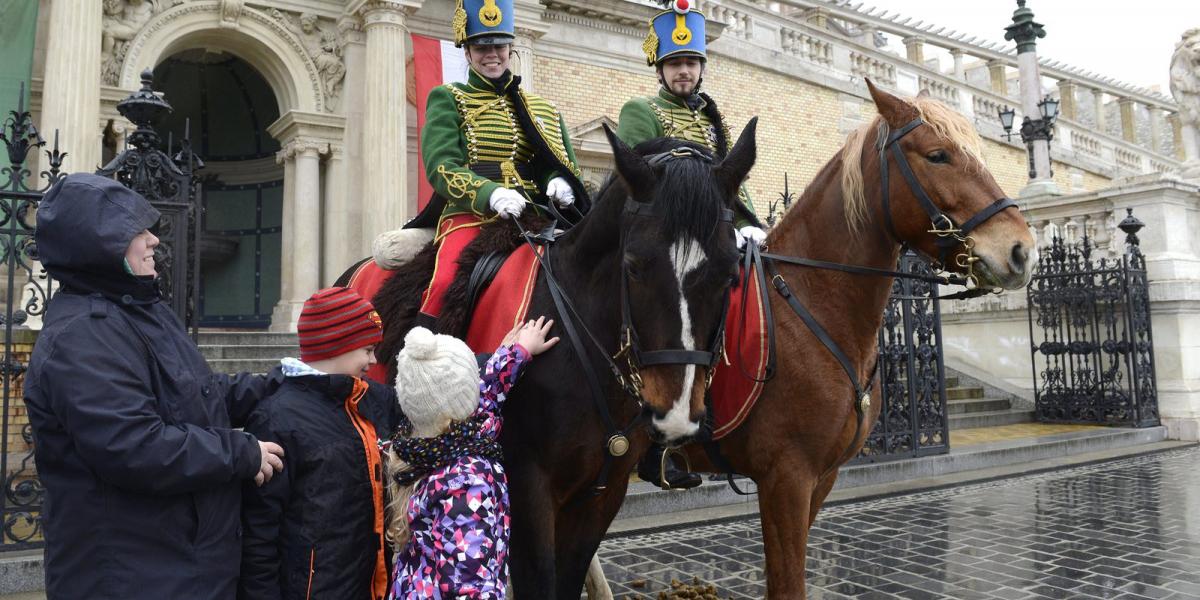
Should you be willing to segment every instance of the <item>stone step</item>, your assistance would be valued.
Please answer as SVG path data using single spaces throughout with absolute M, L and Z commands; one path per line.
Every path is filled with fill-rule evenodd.
M 198 345 L 218 345 L 222 346 L 243 345 L 271 345 L 294 346 L 298 345 L 298 336 L 294 333 L 282 333 L 255 331 L 200 331 L 198 337 Z
M 1158 443 L 1166 440 L 1166 428 L 1161 426 L 1141 429 L 1115 428 L 1099 428 L 953 448 L 949 454 L 842 467 L 834 491 L 866 486 L 876 486 L 911 480 L 1050 459 L 1059 459 L 1075 455 Z M 684 511 L 722 507 L 729 505 L 757 504 L 756 498 L 736 495 L 724 481 L 710 481 L 706 479 L 701 486 L 689 491 L 665 491 L 645 482 L 632 482 L 617 520 L 639 519 Z M 752 481 L 742 479 L 737 482 L 744 491 L 752 491 L 755 487 Z
M 947 414 L 952 415 L 1007 410 L 1012 408 L 1011 401 L 1007 399 L 987 398 L 980 397 L 978 398 L 947 400 Z
M 299 350 L 298 346 L 292 345 L 202 345 L 198 347 L 205 359 L 267 359 L 276 360 L 289 356 L 298 356 Z
M 239 358 L 226 359 L 220 358 L 218 359 L 208 359 L 207 361 L 210 367 L 214 372 L 234 374 L 246 372 L 251 373 L 266 373 L 275 367 L 279 365 L 279 359 L 261 359 Z
M 949 427 L 951 431 L 965 429 L 982 428 L 1033 422 L 1035 413 L 1031 410 L 1013 409 L 1004 410 L 973 412 L 955 414 L 949 416 Z
M 961 400 L 968 399 L 983 398 L 985 394 L 983 388 L 979 387 L 951 387 L 948 385 L 946 389 L 946 394 L 947 400 Z

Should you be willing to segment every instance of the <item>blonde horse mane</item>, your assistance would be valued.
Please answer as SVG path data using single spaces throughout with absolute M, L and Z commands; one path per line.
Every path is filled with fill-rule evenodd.
M 841 183 L 846 215 L 852 233 L 858 233 L 866 221 L 867 213 L 862 166 L 862 155 L 866 142 L 872 131 L 876 132 L 872 149 L 877 150 L 891 132 L 882 118 L 878 116 L 870 122 L 850 134 L 840 156 L 842 163 Z M 965 117 L 933 98 L 919 96 L 906 99 L 917 111 L 922 119 L 940 139 L 958 148 L 961 152 L 975 158 L 977 162 L 969 168 L 979 169 L 983 167 L 982 141 L 974 127 Z

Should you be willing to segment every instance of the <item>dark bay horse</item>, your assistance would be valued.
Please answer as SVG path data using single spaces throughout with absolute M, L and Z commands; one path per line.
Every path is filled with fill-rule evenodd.
M 942 257 L 941 238 L 930 230 L 946 228 L 944 223 L 934 223 L 913 188 L 920 187 L 938 211 L 964 227 L 978 215 L 985 219 L 970 232 L 973 256 L 957 239 L 949 249 L 948 269 L 964 273 L 969 255 L 979 259 L 970 265 L 981 286 L 1017 289 L 1028 283 L 1036 257 L 1035 241 L 1015 205 L 987 213 L 1005 195 L 982 163 L 980 138 L 966 119 L 935 100 L 921 96 L 906 101 L 867 84 L 880 116 L 851 136 L 842 151 L 824 166 L 797 202 L 767 236 L 770 253 L 894 270 L 903 242 L 927 256 Z M 805 562 L 808 531 L 836 479 L 841 462 L 859 452 L 879 413 L 879 389 L 875 386 L 862 430 L 856 432 L 855 395 L 845 370 L 768 282 L 769 305 L 775 317 L 778 346 L 776 375 L 768 384 L 745 422 L 718 443 L 721 452 L 737 472 L 749 476 L 757 485 L 766 558 L 768 595 L 771 600 L 805 598 Z M 891 277 L 869 276 L 777 263 L 778 273 L 848 357 L 861 382 L 868 381 L 877 356 L 877 335 L 893 281 Z M 717 471 L 702 448 L 692 444 L 684 448 L 696 470 Z M 880 146 L 888 149 L 888 200 L 883 201 Z M 890 147 L 898 145 L 917 187 L 908 182 Z
M 502 436 L 511 502 L 510 570 L 516 595 L 529 599 L 579 598 L 591 560 L 623 500 L 632 469 L 647 447 L 651 436 L 674 445 L 696 434 L 704 415 L 708 367 L 716 361 L 729 286 L 737 274 L 737 252 L 731 210 L 739 188 L 756 159 L 753 119 L 724 160 L 691 143 L 667 139 L 647 141 L 632 151 L 605 127 L 615 160 L 615 175 L 601 188 L 590 212 L 547 250 L 549 267 L 540 274 L 526 314 L 552 316 L 563 342 L 537 358 L 510 393 L 505 406 Z M 393 326 L 407 330 L 415 307 L 401 308 L 376 295 L 385 327 L 385 347 Z M 612 373 L 612 357 L 623 346 L 634 356 L 637 378 L 631 376 L 626 358 L 619 359 L 622 382 Z M 558 287 L 573 309 L 559 310 L 545 272 L 549 271 Z M 570 314 L 583 350 L 568 340 L 564 312 Z M 589 385 L 585 364 L 594 372 L 596 385 Z

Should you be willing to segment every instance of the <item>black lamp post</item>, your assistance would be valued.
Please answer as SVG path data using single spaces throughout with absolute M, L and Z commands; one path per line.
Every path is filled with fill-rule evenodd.
M 1029 158 L 1029 173 L 1030 179 L 1036 177 L 1036 170 L 1034 166 L 1033 143 L 1037 140 L 1045 140 L 1048 144 L 1053 138 L 1053 126 L 1059 113 L 1060 101 L 1047 95 L 1037 104 L 1040 115 L 1039 119 L 1032 119 L 1028 116 L 1024 116 L 1019 132 L 1022 140 L 1026 145 Z M 1011 141 L 1012 129 L 1016 111 L 1006 106 L 998 111 L 998 115 L 1007 137 Z M 1053 171 L 1051 166 L 1050 176 L 1053 176 Z

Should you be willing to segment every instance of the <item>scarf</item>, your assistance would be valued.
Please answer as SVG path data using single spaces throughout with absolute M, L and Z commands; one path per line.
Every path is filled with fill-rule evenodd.
M 411 438 L 412 425 L 407 418 L 402 418 L 401 422 L 389 443 L 391 449 L 405 462 L 409 465 L 409 469 L 394 475 L 395 482 L 403 486 L 411 485 L 438 469 L 446 466 L 465 456 L 478 456 L 498 463 L 504 455 L 498 441 L 482 434 L 482 428 L 489 415 L 483 414 L 461 421 L 453 421 L 445 432 L 435 437 L 427 438 Z

